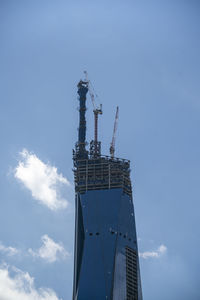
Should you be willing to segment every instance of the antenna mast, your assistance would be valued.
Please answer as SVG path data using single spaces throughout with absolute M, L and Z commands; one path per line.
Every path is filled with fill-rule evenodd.
M 86 108 L 86 95 L 88 91 L 88 83 L 82 80 L 80 80 L 77 86 L 78 88 L 78 92 L 77 92 L 79 96 L 78 98 L 79 102 L 79 122 L 78 137 L 78 141 L 76 144 L 76 157 L 82 158 L 86 158 L 88 157 L 88 153 L 85 147 L 86 145 L 86 120 L 85 116 Z

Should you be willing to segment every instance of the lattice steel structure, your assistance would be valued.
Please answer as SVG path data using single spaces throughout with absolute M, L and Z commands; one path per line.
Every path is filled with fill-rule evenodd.
M 130 163 L 128 160 L 103 156 L 99 150 L 98 155 L 92 151 L 92 146 L 90 152 L 85 150 L 86 143 L 85 139 L 86 135 L 85 107 L 85 103 L 87 91 L 87 82 L 81 81 L 78 85 L 78 90 L 80 105 L 80 116 L 79 139 L 73 152 L 74 170 L 75 189 L 76 195 L 75 199 L 76 205 L 74 269 L 73 300 L 142 300 L 142 296 L 137 242 L 133 202 L 132 199 L 132 190 L 130 176 Z

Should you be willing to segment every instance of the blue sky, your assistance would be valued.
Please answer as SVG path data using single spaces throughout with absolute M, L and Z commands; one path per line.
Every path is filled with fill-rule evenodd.
M 76 85 L 86 69 L 103 106 L 103 114 L 100 118 L 100 137 L 104 154 L 108 154 L 111 139 L 115 109 L 119 104 L 120 114 L 116 145 L 116 156 L 131 159 L 134 201 L 139 245 L 143 295 L 145 300 L 185 299 L 200 300 L 199 281 L 199 250 L 200 244 L 199 199 L 200 193 L 199 176 L 200 162 L 199 158 L 200 92 L 199 78 L 200 72 L 200 26 L 199 22 L 200 2 L 193 0 L 128 0 L 94 1 L 34 0 L 0 0 L 0 129 L 1 145 L 0 166 L 0 300 L 71 299 L 73 269 L 74 203 L 72 161 L 72 149 L 77 139 L 78 119 Z M 88 96 L 87 124 L 87 141 L 93 137 L 93 118 L 91 101 Z M 21 288 L 17 290 L 17 282 L 21 284 Z

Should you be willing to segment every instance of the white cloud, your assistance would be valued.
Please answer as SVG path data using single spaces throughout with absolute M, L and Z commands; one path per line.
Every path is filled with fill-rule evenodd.
M 0 267 L 0 299 L 3 300 L 59 300 L 59 299 L 56 294 L 52 289 L 46 288 L 42 288 L 36 289 L 35 285 L 34 284 L 34 278 L 33 278 L 27 273 L 15 268 L 12 268 L 12 272 L 14 272 L 14 276 L 11 276 L 10 272 L 9 271 L 8 266 L 4 265 Z
M 45 205 L 50 209 L 53 210 L 61 209 L 66 207 L 68 203 L 66 199 L 63 199 L 60 195 L 60 191 L 61 185 L 70 186 L 69 182 L 62 174 L 58 174 L 57 168 L 43 162 L 34 154 L 30 153 L 25 149 L 20 153 L 21 159 L 18 164 L 15 170 L 15 178 L 19 179 L 23 183 L 25 187 L 31 191 L 33 198 L 37 200 L 41 203 Z
M 140 253 L 139 256 L 145 259 L 152 258 L 158 258 L 164 254 L 165 252 L 166 254 L 167 248 L 166 246 L 162 244 L 163 245 L 160 245 L 156 251 L 148 251 Z
M 70 255 L 71 254 L 66 251 L 61 243 L 57 243 L 52 240 L 52 239 L 47 236 L 49 235 L 43 235 L 41 239 L 43 244 L 42 245 L 37 251 L 34 251 L 31 249 L 28 250 L 31 255 L 35 257 L 39 257 L 39 258 L 43 259 L 49 263 L 52 263 L 56 261 L 61 259 L 65 259 L 70 256 Z
M 11 247 L 12 246 L 7 247 L 0 242 L 0 252 L 4 253 L 9 256 L 11 256 L 15 255 L 19 253 L 19 250 L 15 249 L 17 248 Z

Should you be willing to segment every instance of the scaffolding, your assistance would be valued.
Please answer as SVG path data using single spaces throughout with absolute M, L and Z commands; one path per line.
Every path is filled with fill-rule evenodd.
M 132 199 L 132 188 L 130 178 L 130 161 L 128 160 L 116 158 L 112 158 L 109 156 L 104 156 L 94 157 L 92 156 L 87 159 L 77 159 L 76 153 L 74 150 L 73 154 L 74 166 L 74 170 L 73 168 L 74 173 L 75 191 L 80 193 L 84 193 L 90 190 L 101 190 L 118 188 L 122 188 L 124 193 L 129 195 Z

